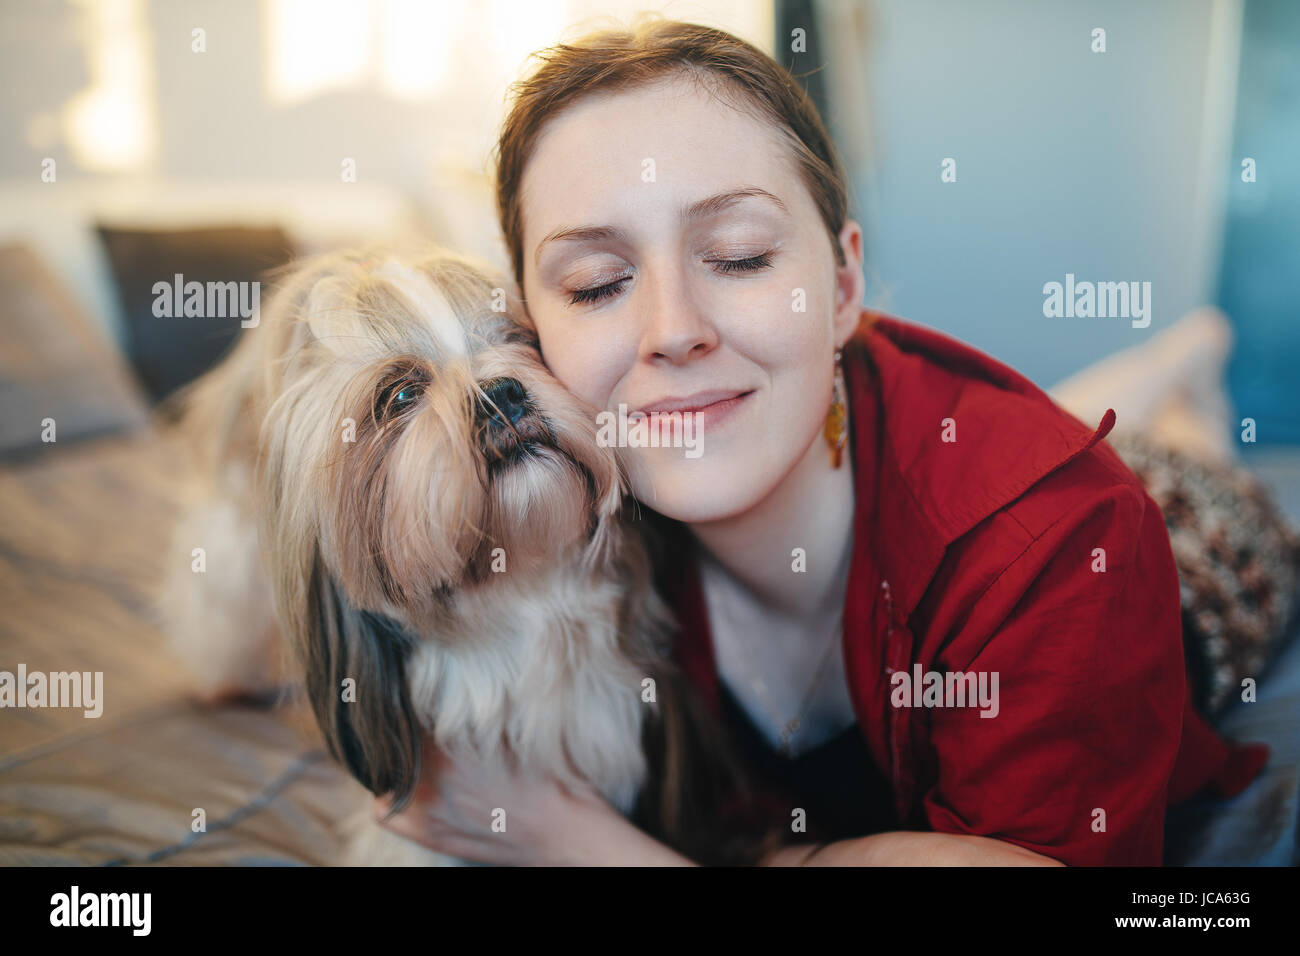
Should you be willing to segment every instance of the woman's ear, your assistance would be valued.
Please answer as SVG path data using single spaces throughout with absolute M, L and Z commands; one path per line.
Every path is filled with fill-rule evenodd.
M 863 270 L 863 236 L 860 224 L 851 219 L 846 221 L 838 237 L 839 246 L 844 255 L 845 265 L 836 264 L 836 293 L 834 323 L 836 344 L 841 347 L 851 337 L 861 318 L 862 304 L 865 293 L 865 280 Z

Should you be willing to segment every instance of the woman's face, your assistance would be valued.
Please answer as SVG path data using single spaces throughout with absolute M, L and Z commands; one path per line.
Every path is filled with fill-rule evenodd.
M 679 76 L 629 91 L 587 97 L 545 126 L 525 171 L 522 186 L 524 294 L 548 367 L 567 388 L 597 409 L 615 412 L 694 410 L 695 431 L 663 432 L 688 447 L 629 448 L 623 452 L 635 496 L 665 516 L 688 522 L 716 521 L 741 514 L 762 501 L 799 465 L 829 468 L 829 458 L 820 438 L 832 390 L 833 354 L 857 325 L 863 289 L 860 228 L 850 221 L 839 238 L 849 265 L 837 268 L 830 235 L 796 169 L 791 149 L 774 128 Z

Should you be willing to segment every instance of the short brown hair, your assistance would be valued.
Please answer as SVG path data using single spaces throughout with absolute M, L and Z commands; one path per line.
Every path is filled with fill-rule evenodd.
M 541 63 L 532 73 L 512 86 L 512 102 L 496 146 L 496 182 L 498 213 L 517 282 L 523 287 L 523 227 L 520 194 L 524 169 L 544 124 L 588 93 L 631 88 L 680 71 L 720 79 L 746 103 L 783 132 L 792 147 L 798 169 L 828 229 L 838 264 L 846 263 L 837 238 L 847 216 L 847 189 L 844 169 L 814 104 L 788 71 L 756 47 L 726 32 L 699 25 L 650 17 L 640 19 L 628 30 L 602 30 L 533 54 Z

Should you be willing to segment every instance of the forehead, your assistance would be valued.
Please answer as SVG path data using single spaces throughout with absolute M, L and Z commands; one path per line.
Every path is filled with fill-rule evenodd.
M 648 212 L 663 204 L 676 208 L 740 182 L 761 186 L 790 200 L 793 166 L 790 147 L 779 129 L 759 116 L 732 91 L 716 92 L 689 77 L 674 76 L 623 91 L 595 94 L 581 100 L 544 126 L 523 174 L 521 193 L 526 247 L 540 240 L 554 225 L 581 216 L 583 220 Z

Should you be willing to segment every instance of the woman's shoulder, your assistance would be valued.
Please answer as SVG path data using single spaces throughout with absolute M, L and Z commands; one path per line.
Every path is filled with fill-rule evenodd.
M 849 350 L 879 367 L 879 373 L 893 388 L 908 382 L 914 387 L 946 381 L 958 386 L 982 384 L 994 390 L 981 397 L 1003 397 L 1009 407 L 1017 397 L 1050 401 L 1042 390 L 1017 370 L 970 344 L 937 329 L 875 310 L 863 309 L 858 326 L 850 339 Z
M 1047 394 L 1015 370 L 967 344 L 935 330 L 878 313 L 854 335 L 852 357 L 859 380 L 872 380 L 883 466 L 896 468 L 918 507 L 949 540 L 1032 491 L 1049 476 L 1071 465 L 1070 478 L 1040 488 L 1037 497 L 1054 500 L 1062 491 L 1071 502 L 1088 495 L 1104 495 L 1114 488 L 1140 489 L 1136 479 L 1103 440 L 1116 422 L 1111 410 L 1096 425 L 1082 422 L 1054 403 Z
M 943 333 L 879 314 L 854 342 L 856 394 L 864 395 L 863 382 L 874 379 L 873 398 L 860 409 L 876 417 L 878 461 L 874 535 L 880 559 L 897 583 L 918 568 L 933 568 L 931 580 L 910 582 L 909 592 L 917 597 L 936 579 L 954 599 L 975 602 L 992 581 L 1009 590 L 1022 579 L 1027 587 L 1034 579 L 1034 567 L 1064 560 L 1056 551 L 1091 537 L 1103 538 L 1117 556 L 1131 554 L 1140 543 L 1149 548 L 1168 548 L 1157 508 L 1139 481 L 1104 439 L 1116 422 L 1110 409 L 1098 425 L 1085 424 L 1055 404 L 1041 389 L 1006 365 Z

